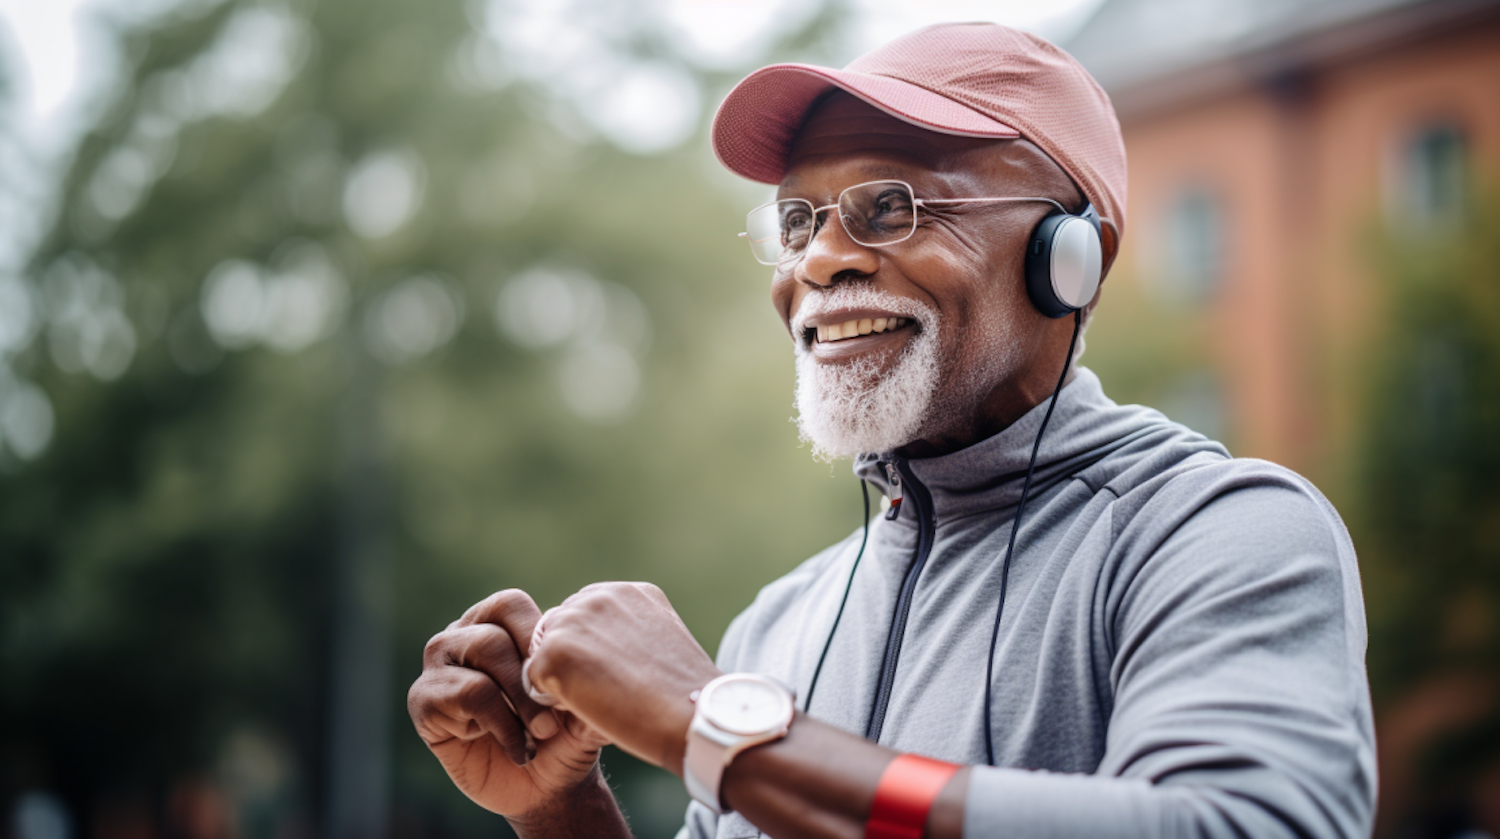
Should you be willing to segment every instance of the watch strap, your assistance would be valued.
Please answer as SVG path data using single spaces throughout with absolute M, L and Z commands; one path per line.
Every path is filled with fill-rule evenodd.
M 728 760 L 732 756 L 725 745 L 716 742 L 701 730 L 705 725 L 696 716 L 689 730 L 684 758 L 684 782 L 689 795 L 695 800 L 711 809 L 717 814 L 722 814 L 725 810 L 719 798 L 719 790 L 723 772 Z
M 694 701 L 698 704 L 688 731 L 683 768 L 684 783 L 692 798 L 720 815 L 728 810 L 721 801 L 720 792 L 723 773 L 734 757 L 744 750 L 785 736 L 795 713 L 795 693 L 777 678 L 759 674 L 734 673 L 720 676 L 694 694 Z M 725 731 L 714 724 L 704 712 L 704 699 L 720 681 L 746 678 L 771 684 L 786 694 L 789 714 L 779 726 L 759 733 L 746 735 Z

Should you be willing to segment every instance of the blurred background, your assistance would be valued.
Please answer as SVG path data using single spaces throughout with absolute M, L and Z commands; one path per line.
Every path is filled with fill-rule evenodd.
M 1249 455 L 1279 461 L 1312 477 L 1346 516 L 1360 553 L 1371 631 L 1369 663 L 1379 726 L 1382 837 L 1500 837 L 1500 264 L 1500 3 L 1475 0 L 1090 0 L 900 3 L 883 0 L 467 0 L 2 0 L 0 17 L 0 834 L 19 839 L 504 837 L 509 828 L 458 794 L 412 731 L 403 703 L 425 640 L 490 591 L 519 585 L 545 606 L 600 578 L 658 582 L 708 649 L 761 585 L 860 525 L 860 495 L 847 466 L 814 463 L 791 425 L 792 356 L 767 299 L 767 276 L 736 238 L 746 210 L 771 192 L 720 171 L 706 145 L 706 122 L 723 93 L 748 69 L 778 59 L 840 64 L 882 41 L 936 20 L 990 19 L 1036 31 L 1071 48 L 1112 93 L 1131 155 L 1130 225 L 1084 356 L 1116 401 L 1147 403 Z M 640 837 L 671 836 L 687 800 L 676 778 L 611 751 L 604 761 Z

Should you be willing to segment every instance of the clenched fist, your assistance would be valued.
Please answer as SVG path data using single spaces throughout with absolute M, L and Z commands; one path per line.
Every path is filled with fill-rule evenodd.
M 488 810 L 518 821 L 536 820 L 540 814 L 568 808 L 569 799 L 609 796 L 597 770 L 598 754 L 607 741 L 570 712 L 543 707 L 528 697 L 521 684 L 521 670 L 541 611 L 527 593 L 515 589 L 498 592 L 479 603 L 428 642 L 424 654 L 424 671 L 408 692 L 408 707 L 417 731 L 455 783 L 469 798 Z
M 693 693 L 721 673 L 694 638 L 659 587 L 646 583 L 612 582 L 589 585 L 547 613 L 545 634 L 528 672 L 535 686 L 557 698 L 565 709 L 623 750 L 681 776 L 686 734 L 693 715 Z

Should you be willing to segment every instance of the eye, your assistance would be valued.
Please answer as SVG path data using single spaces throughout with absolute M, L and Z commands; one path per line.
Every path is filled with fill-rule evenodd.
M 873 208 L 876 214 L 910 213 L 911 209 L 910 197 L 902 190 L 890 189 L 881 193 L 877 198 Z
M 785 247 L 799 247 L 805 243 L 809 237 L 813 227 L 814 221 L 811 211 L 805 207 L 800 205 L 787 209 L 782 213 L 781 222 L 782 243 Z
M 903 188 L 886 188 L 873 196 L 866 208 L 865 217 L 865 225 L 873 233 L 879 235 L 892 235 L 896 232 L 911 229 L 914 219 L 914 208 L 910 194 Z

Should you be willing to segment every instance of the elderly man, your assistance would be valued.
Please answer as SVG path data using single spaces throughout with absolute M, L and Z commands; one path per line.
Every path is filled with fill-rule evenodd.
M 715 151 L 733 172 L 779 186 L 777 200 L 750 213 L 747 234 L 754 256 L 774 268 L 771 298 L 793 341 L 800 430 L 824 457 L 856 456 L 855 473 L 889 499 L 887 513 L 767 587 L 726 633 L 715 664 L 689 633 L 659 590 L 643 583 L 591 585 L 546 615 L 519 590 L 492 595 L 431 641 L 409 704 L 418 730 L 460 789 L 528 837 L 630 835 L 595 761 L 606 741 L 683 777 L 694 798 L 681 837 L 1359 836 L 1371 830 L 1375 782 L 1362 605 L 1354 553 L 1336 512 L 1306 480 L 1269 463 L 1232 459 L 1223 447 L 1147 409 L 1111 403 L 1093 374 L 1074 365 L 1086 316 L 1124 230 L 1125 162 L 1118 126 L 1106 96 L 1075 61 L 1043 40 L 1001 26 L 976 24 L 929 27 L 868 54 L 843 70 L 783 64 L 752 73 L 728 97 L 714 122 Z

